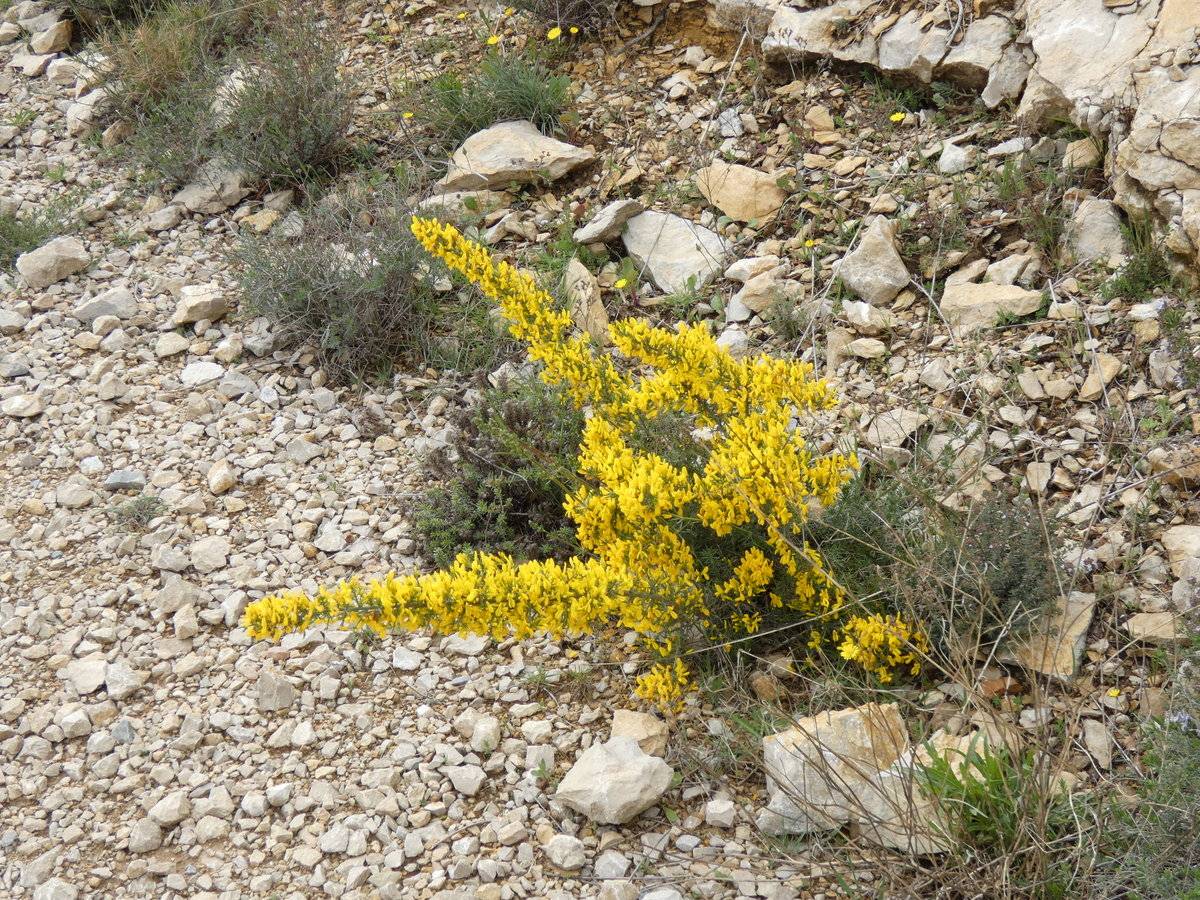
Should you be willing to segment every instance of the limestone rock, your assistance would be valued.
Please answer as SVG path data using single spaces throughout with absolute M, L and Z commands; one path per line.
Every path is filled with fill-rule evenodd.
M 997 650 L 997 659 L 1002 662 L 1018 665 L 1050 677 L 1064 680 L 1074 677 L 1082 657 L 1096 602 L 1095 594 L 1072 591 L 1067 598 L 1061 600 L 1037 622 L 1030 624 L 1027 634 L 1005 640 Z
M 438 185 L 447 192 L 536 183 L 542 180 L 555 181 L 581 166 L 591 163 L 596 157 L 591 149 L 577 147 L 544 135 L 529 121 L 518 120 L 496 124 L 469 137 L 453 155 L 448 173 Z
M 257 701 L 258 710 L 266 712 L 277 711 L 290 708 L 295 702 L 297 695 L 296 689 L 284 676 L 269 669 L 264 669 L 260 674 L 256 683 Z
M 1078 398 L 1083 401 L 1092 401 L 1100 399 L 1104 394 L 1105 389 L 1121 371 L 1124 365 L 1120 358 L 1107 353 L 1097 353 L 1087 376 L 1084 382 L 1079 389 Z
M 163 827 L 170 828 L 187 818 L 191 810 L 191 805 L 184 790 L 171 792 L 158 801 L 148 812 L 149 818 Z
M 568 263 L 563 275 L 563 289 L 570 307 L 572 320 L 576 327 L 585 332 L 596 342 L 602 345 L 609 343 L 608 329 L 609 320 L 595 276 L 574 256 Z
M 36 394 L 17 394 L 7 398 L 0 403 L 0 411 L 8 416 L 16 418 L 32 418 L 41 414 L 44 410 L 44 404 L 41 397 Z
M 673 774 L 671 767 L 661 759 L 646 754 L 631 737 L 614 737 L 604 744 L 594 744 L 584 751 L 560 783 L 555 795 L 558 801 L 597 822 L 605 824 L 624 824 L 655 804 L 670 785 Z
M 138 304 L 131 291 L 121 286 L 107 290 L 93 298 L 85 301 L 75 308 L 72 315 L 89 326 L 100 316 L 114 316 L 119 319 L 129 319 L 138 313 Z
M 1183 577 L 1187 561 L 1200 557 L 1200 525 L 1184 525 L 1171 526 L 1162 536 L 1160 540 L 1167 552 L 1172 572 L 1178 577 Z
M 941 302 L 942 313 L 956 334 L 961 337 L 979 330 L 994 326 L 1001 313 L 1016 316 L 1028 315 L 1037 311 L 1042 303 L 1042 293 L 1011 285 L 1002 285 L 985 282 L 980 284 L 966 283 L 947 284 Z
M 72 22 L 67 19 L 62 19 L 49 27 L 32 35 L 29 42 L 31 51 L 37 54 L 52 54 L 62 52 L 69 46 L 72 35 Z
M 1125 238 L 1121 228 L 1121 219 L 1115 205 L 1112 201 L 1095 198 L 1087 198 L 1080 203 L 1067 224 L 1065 238 L 1069 257 L 1077 262 L 1086 263 L 1098 262 L 1113 268 L 1119 267 L 1126 259 Z
M 619 709 L 614 711 L 610 737 L 628 737 L 634 739 L 645 753 L 655 756 L 663 756 L 666 750 L 669 732 L 666 722 L 652 715 L 625 709 Z
M 574 836 L 563 834 L 555 834 L 544 846 L 544 850 L 551 863 L 560 869 L 571 871 L 581 869 L 586 861 L 585 849 L 583 842 Z
M 505 192 L 486 190 L 441 192 L 422 200 L 417 206 L 417 210 L 421 215 L 430 216 L 459 223 L 479 219 L 491 212 L 506 207 L 511 197 Z
M 1168 611 L 1160 612 L 1143 612 L 1132 615 L 1125 621 L 1124 627 L 1133 639 L 1146 643 L 1162 645 L 1169 645 L 1181 642 L 1187 639 L 1187 629 L 1176 613 Z
M 162 842 L 162 828 L 150 817 L 145 817 L 138 820 L 131 828 L 128 843 L 128 850 L 132 853 L 146 853 L 158 849 Z
M 101 652 L 69 662 L 59 673 L 59 677 L 70 682 L 77 692 L 81 695 L 89 694 L 98 690 L 105 683 L 106 665 L 104 656 Z
M 844 62 L 875 64 L 878 58 L 878 41 L 869 31 L 856 40 L 843 44 L 835 39 L 840 22 L 856 22 L 873 4 L 874 0 L 836 0 L 831 4 L 817 8 L 800 10 L 781 5 L 772 17 L 761 47 L 768 58 L 784 61 L 803 61 L 814 58 L 828 57 Z
M 191 211 L 211 215 L 221 213 L 241 200 L 250 193 L 250 180 L 247 173 L 228 167 L 219 160 L 213 160 L 204 166 L 197 175 L 194 181 L 183 188 L 172 198 L 172 203 L 180 205 Z
M 18 256 L 15 268 L 32 290 L 40 290 L 49 286 L 87 268 L 91 260 L 82 242 L 75 237 L 56 237 L 40 248 Z
M 216 321 L 228 313 L 230 308 L 227 296 L 218 286 L 210 284 L 184 286 L 180 292 L 180 298 L 172 318 L 174 325 L 188 324 L 203 320 Z
M 778 186 L 776 177 L 742 165 L 733 165 L 720 161 L 715 161 L 695 174 L 695 182 L 701 194 L 711 203 L 735 221 L 747 222 L 767 219 L 780 209 L 787 198 L 787 193 Z
M 759 813 L 758 826 L 766 835 L 801 834 L 838 827 L 852 820 L 858 796 L 873 776 L 894 763 L 910 742 L 897 704 L 872 704 L 799 718 L 791 728 L 763 739 L 764 764 L 767 775 L 768 805 Z
M 628 219 L 622 234 L 623 241 L 630 255 L 646 272 L 660 290 L 672 294 L 701 287 L 721 271 L 730 247 L 724 239 L 710 230 L 677 216 L 653 211 L 647 211 Z
M 901 289 L 909 285 L 910 277 L 908 271 L 896 248 L 894 224 L 882 216 L 877 216 L 867 228 L 855 249 L 846 255 L 836 267 L 836 273 L 851 290 L 868 303 L 879 304 L 891 301 Z
M 623 199 L 611 202 L 604 207 L 585 225 L 574 232 L 573 239 L 580 244 L 603 243 L 616 239 L 620 234 L 625 224 L 630 218 L 643 212 L 642 204 L 634 200 Z

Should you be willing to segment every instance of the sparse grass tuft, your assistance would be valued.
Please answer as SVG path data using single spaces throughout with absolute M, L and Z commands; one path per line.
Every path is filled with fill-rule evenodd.
M 1124 227 L 1129 258 L 1116 274 L 1103 285 L 1101 292 L 1105 299 L 1121 298 L 1133 302 L 1143 301 L 1161 293 L 1175 293 L 1179 287 L 1165 250 L 1154 234 L 1152 224 L 1148 221 L 1130 220 Z
M 478 70 L 464 77 L 454 73 L 443 73 L 427 83 L 412 90 L 406 103 L 440 140 L 457 145 L 472 134 L 499 122 L 520 119 L 529 120 L 546 133 L 556 130 L 570 99 L 570 78 L 553 74 L 539 58 L 527 53 L 491 54 L 480 63 Z
M 438 309 L 429 266 L 408 228 L 410 213 L 404 203 L 405 191 L 402 185 L 347 185 L 304 210 L 302 233 L 291 238 L 281 233 L 244 237 L 235 254 L 242 294 L 251 313 L 265 316 L 293 342 L 311 345 L 330 374 L 343 379 L 365 379 L 386 372 L 393 360 L 413 351 L 414 338 L 425 330 Z

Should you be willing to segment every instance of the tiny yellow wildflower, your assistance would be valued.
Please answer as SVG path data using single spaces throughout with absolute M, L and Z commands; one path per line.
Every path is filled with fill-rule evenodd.
M 510 6 L 504 9 L 503 14 L 506 16 L 510 16 L 514 14 L 516 10 Z
M 570 26 L 569 31 L 571 35 L 577 35 L 580 31 L 579 27 L 575 26 Z
M 898 111 L 890 115 L 889 120 L 894 123 L 898 123 L 904 120 L 906 115 L 903 111 Z
M 557 40 L 561 36 L 562 32 L 561 27 L 555 26 L 548 31 L 546 35 L 548 40 Z
M 804 246 L 809 249 L 813 248 L 819 244 L 819 240 L 815 239 L 809 239 L 805 241 Z
M 493 34 L 487 38 L 486 43 L 489 46 L 494 46 L 500 42 L 501 38 L 497 35 Z
M 461 21 L 461 20 L 465 20 L 467 16 L 467 12 L 461 12 L 457 14 L 456 18 Z
M 620 278 L 614 283 L 614 287 L 619 290 L 625 288 L 628 284 L 628 280 L 625 278 Z
M 406 111 L 402 113 L 402 118 L 406 119 L 410 119 L 414 117 L 414 113 L 411 111 Z
M 1119 689 L 1114 687 L 1107 692 L 1109 697 L 1114 698 L 1119 697 L 1121 693 Z

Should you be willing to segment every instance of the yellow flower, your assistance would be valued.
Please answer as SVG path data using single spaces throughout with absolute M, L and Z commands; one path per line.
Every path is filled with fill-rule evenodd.
M 499 43 L 501 39 L 498 35 L 492 34 L 487 38 L 486 43 L 489 46 L 494 46 Z
M 562 33 L 561 27 L 555 26 L 548 31 L 546 35 L 547 39 L 552 41 L 558 39 Z
M 898 111 L 890 115 L 889 119 L 891 122 L 896 123 L 902 122 L 905 119 L 906 115 L 903 111 Z
M 463 553 L 442 571 L 361 581 L 354 578 L 309 593 L 286 591 L 249 604 L 241 622 L 254 639 L 273 639 L 323 623 L 380 633 L 427 628 L 437 634 L 466 633 L 521 639 L 540 632 L 573 636 L 613 627 L 634 632 L 658 658 L 637 680 L 637 696 L 669 709 L 692 687 L 691 673 L 676 649 L 692 630 L 716 646 L 760 630 L 766 609 L 792 610 L 809 621 L 807 646 L 815 652 L 831 641 L 844 658 L 888 683 L 901 668 L 915 675 L 929 646 L 922 627 L 891 613 L 849 614 L 843 593 L 802 531 L 812 505 L 831 506 L 858 466 L 855 455 L 821 451 L 798 424 L 803 413 L 832 409 L 836 398 L 807 362 L 765 355 L 735 360 L 700 323 L 666 330 L 637 317 L 617 321 L 608 328 L 613 350 L 629 363 L 620 367 L 588 337 L 573 334 L 571 318 L 537 282 L 454 228 L 435 219 L 413 218 L 410 229 L 426 251 L 472 283 L 499 308 L 513 336 L 524 343 L 544 382 L 560 386 L 573 406 L 592 411 L 582 432 L 575 466 L 578 477 L 562 508 L 576 529 L 580 553 L 571 559 L 518 562 L 503 553 Z M 639 425 L 663 416 L 686 418 L 712 435 L 693 444 L 683 428 L 681 462 L 639 446 L 635 438 Z M 718 560 L 712 550 L 731 536 Z M 632 279 L 621 277 L 614 284 L 623 289 Z
M 467 16 L 467 12 L 461 12 L 457 14 L 456 18 L 461 21 L 461 20 L 465 20 Z
M 1119 689 L 1114 687 L 1114 688 L 1109 689 L 1107 693 L 1110 698 L 1115 698 L 1120 697 L 1121 693 Z
M 510 6 L 504 9 L 503 14 L 506 16 L 510 16 L 514 14 L 516 10 Z
M 821 242 L 817 239 L 806 239 L 804 246 L 809 249 L 810 249 L 818 245 Z
M 414 113 L 411 111 L 405 111 L 402 115 L 402 119 L 410 119 L 414 117 Z
M 580 29 L 576 26 L 570 26 L 569 30 L 570 34 L 575 35 L 579 33 Z

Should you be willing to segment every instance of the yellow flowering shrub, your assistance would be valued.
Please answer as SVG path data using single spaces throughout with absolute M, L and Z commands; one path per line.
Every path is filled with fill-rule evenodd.
M 897 617 L 850 616 L 841 591 L 801 532 L 812 505 L 831 505 L 858 466 L 853 454 L 816 454 L 799 426 L 800 416 L 833 406 L 833 394 L 805 362 L 761 356 L 739 361 L 719 347 L 703 325 L 683 325 L 673 332 L 633 318 L 610 325 L 611 344 L 630 363 L 620 367 L 585 335 L 572 335 L 571 320 L 533 280 L 437 220 L 415 218 L 410 228 L 427 251 L 473 283 L 498 304 L 514 336 L 524 342 L 547 384 L 559 385 L 579 408 L 589 411 L 577 458 L 580 485 L 564 502 L 584 554 L 564 562 L 541 560 L 519 563 L 505 554 L 462 554 L 444 571 L 364 581 L 352 579 L 309 595 L 290 591 L 250 603 L 242 621 L 251 637 L 273 639 L 324 622 L 384 633 L 393 629 L 524 637 L 536 632 L 569 637 L 612 624 L 638 633 L 663 659 L 640 678 L 637 693 L 647 701 L 670 706 L 689 688 L 690 672 L 675 650 L 689 636 L 719 642 L 758 632 L 769 609 L 786 610 L 805 624 L 807 645 L 815 650 L 832 641 L 843 657 L 886 679 L 897 665 L 917 669 L 920 634 Z M 682 416 L 690 426 L 680 437 L 691 456 L 682 464 L 638 446 L 639 426 L 663 416 Z

